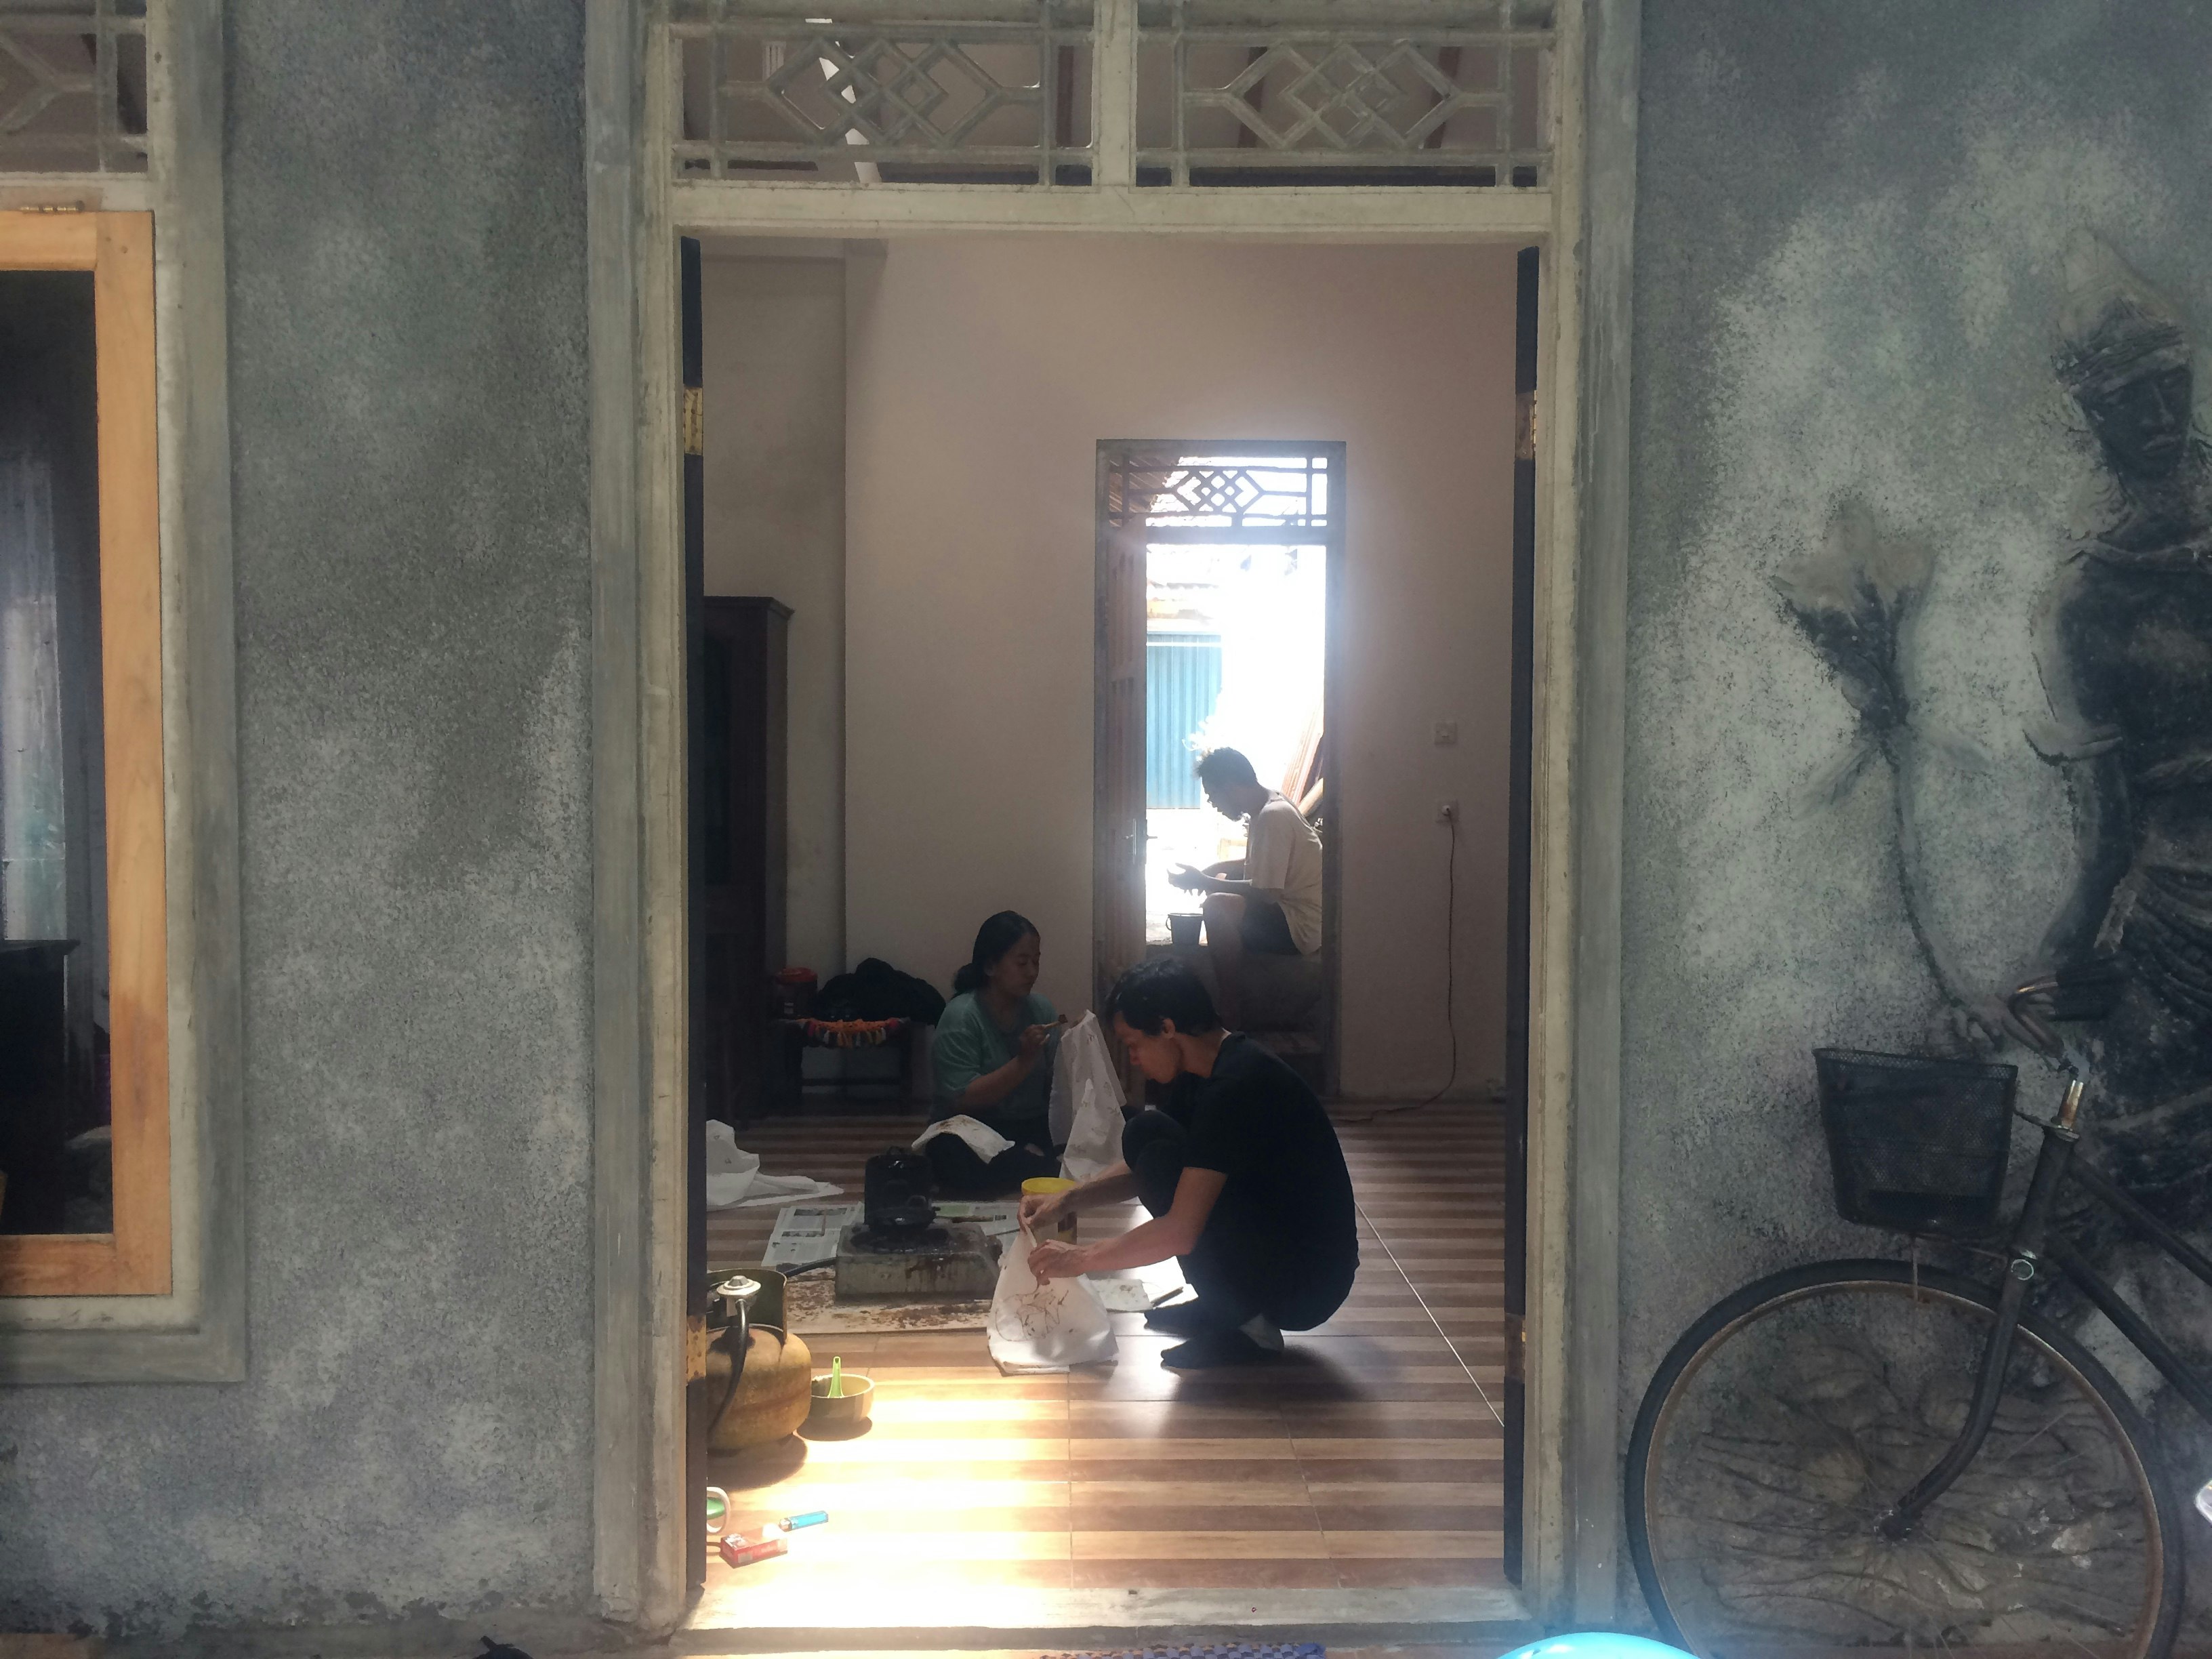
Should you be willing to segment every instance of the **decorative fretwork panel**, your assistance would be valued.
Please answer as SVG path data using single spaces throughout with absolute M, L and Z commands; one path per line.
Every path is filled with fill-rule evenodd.
M 672 0 L 672 21 L 683 76 L 682 131 L 674 149 L 680 179 L 786 175 L 838 182 L 1089 182 L 1092 7 L 1054 0 L 1006 8 L 995 21 L 842 22 L 770 15 L 744 0 Z
M 145 0 L 41 0 L 35 5 L 0 0 L 0 173 L 144 173 L 147 164 Z
M 1300 23 L 1267 18 L 1267 8 L 1206 0 L 1147 0 L 1140 5 L 1138 182 L 1158 185 L 1288 182 L 1538 185 L 1546 182 L 1552 16 L 1548 0 L 1489 0 L 1436 5 L 1401 22 Z
M 1186 451 L 1127 452 L 1115 463 L 1106 483 L 1109 524 L 1123 527 L 1139 514 L 1150 538 L 1164 541 L 1197 539 L 1212 543 L 1243 540 L 1275 544 L 1328 535 L 1333 528 L 1328 456 L 1294 449 L 1263 453 L 1249 453 L 1257 446 L 1237 446 L 1237 453 L 1198 454 Z

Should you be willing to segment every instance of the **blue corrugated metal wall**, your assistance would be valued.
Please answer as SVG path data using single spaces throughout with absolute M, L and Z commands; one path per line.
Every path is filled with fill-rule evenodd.
M 1149 808 L 1193 808 L 1206 804 L 1193 768 L 1195 757 L 1188 740 L 1213 713 L 1222 687 L 1222 652 L 1218 635 L 1152 634 L 1148 637 L 1146 653 L 1146 797 Z

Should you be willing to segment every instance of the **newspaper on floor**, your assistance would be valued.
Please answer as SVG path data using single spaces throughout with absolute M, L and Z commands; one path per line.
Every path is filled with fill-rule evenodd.
M 861 1204 L 789 1205 L 778 1215 L 763 1260 L 763 1266 L 786 1268 L 827 1261 L 835 1255 L 839 1236 L 844 1228 L 860 1224 L 864 1213 Z M 1003 1237 L 1017 1231 L 1018 1200 L 945 1201 L 935 1205 L 940 1221 L 972 1223 L 981 1227 L 987 1236 Z

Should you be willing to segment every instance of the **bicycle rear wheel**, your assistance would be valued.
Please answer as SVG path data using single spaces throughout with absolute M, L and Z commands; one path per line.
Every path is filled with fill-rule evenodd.
M 1981 1453 L 1901 1541 L 1882 1538 L 1877 1521 L 1938 1462 L 1962 1430 L 1994 1318 L 1993 1293 L 1964 1278 L 1882 1261 L 1797 1268 L 1753 1284 L 1712 1309 L 1676 1343 L 1645 1395 L 1628 1454 L 1628 1540 L 1648 1601 L 1663 1632 L 1706 1659 L 1771 1659 L 1819 1654 L 2038 1647 L 2094 1659 L 2160 1659 L 2171 1644 L 2184 1591 L 2179 1520 L 2136 1413 L 2104 1368 L 2063 1331 L 2023 1320 L 1995 1425 Z

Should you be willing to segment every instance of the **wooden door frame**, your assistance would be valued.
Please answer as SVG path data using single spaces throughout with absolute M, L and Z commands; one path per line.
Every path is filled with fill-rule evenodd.
M 1531 840 L 1531 1018 L 1524 1599 L 1536 1617 L 1554 1624 L 1610 1619 L 1619 1577 L 1620 967 L 1630 456 L 1629 368 L 1640 0 L 1559 0 L 1555 180 L 1549 191 L 1145 191 L 697 184 L 674 185 L 656 136 L 668 132 L 673 73 L 653 0 L 586 0 L 586 129 L 593 611 L 595 1594 L 608 1618 L 664 1631 L 683 1618 L 685 991 L 682 581 L 678 529 L 675 245 L 678 230 L 814 236 L 1068 231 L 1338 242 L 1433 241 L 1538 246 L 1543 260 L 1538 520 Z
M 1103 499 L 1105 458 L 1109 450 L 1146 449 L 1243 456 L 1328 454 L 1330 458 L 1329 528 L 1319 534 L 1289 532 L 1285 540 L 1323 545 L 1329 557 L 1324 571 L 1324 679 L 1320 765 L 1330 814 L 1323 845 L 1322 1004 L 1323 1094 L 1333 1098 L 1340 1090 L 1338 1042 L 1340 979 L 1340 913 L 1344 789 L 1336 744 L 1342 713 L 1342 623 L 1349 525 L 1348 445 L 1345 440 L 1303 441 L 1186 437 L 1103 439 L 1097 441 L 1100 499 L 1096 503 L 1095 579 L 1093 920 L 1094 1006 L 1103 1006 L 1105 992 L 1100 939 L 1109 910 L 1103 869 L 1113 846 L 1105 777 L 1109 711 L 1105 700 L 1109 573 Z

